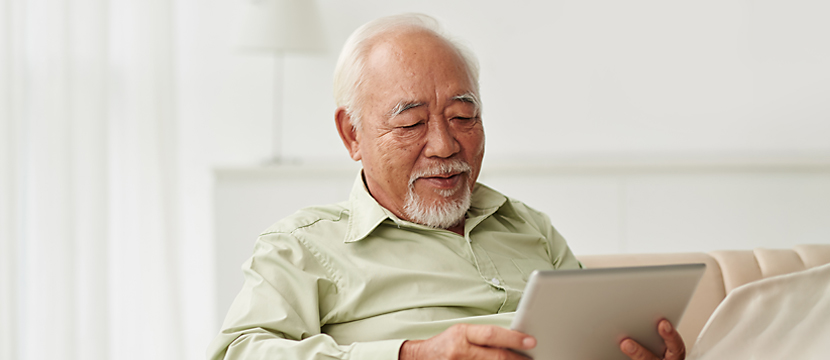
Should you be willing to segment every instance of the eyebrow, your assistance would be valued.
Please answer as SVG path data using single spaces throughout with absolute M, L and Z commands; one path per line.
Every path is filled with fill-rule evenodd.
M 390 118 L 394 117 L 409 109 L 424 105 L 423 103 L 403 100 L 397 103 L 388 114 Z
M 480 102 L 478 98 L 474 93 L 471 92 L 467 93 L 455 96 L 451 99 L 458 101 L 466 102 L 471 104 L 475 106 L 477 110 L 478 109 L 480 108 Z
M 473 105 L 475 110 L 476 116 L 480 116 L 481 112 L 481 105 L 479 100 L 475 93 L 470 92 L 455 96 L 452 99 L 455 101 L 459 101 L 471 104 Z
M 396 116 L 402 113 L 407 110 L 424 105 L 424 103 L 412 101 L 402 100 L 395 105 L 388 114 L 388 117 L 391 118 Z M 476 95 L 470 92 L 471 93 L 466 93 L 452 97 L 452 100 L 464 102 L 469 103 L 475 106 L 476 110 L 480 109 L 480 103 Z

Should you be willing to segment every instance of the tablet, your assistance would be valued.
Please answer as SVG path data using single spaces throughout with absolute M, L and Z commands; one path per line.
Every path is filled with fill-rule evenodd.
M 657 331 L 657 323 L 665 318 L 677 327 L 705 269 L 705 263 L 637 267 L 536 271 L 531 274 L 511 326 L 515 330 L 532 335 L 537 339 L 537 346 L 525 354 L 536 360 L 561 359 L 629 359 L 619 348 L 619 343 L 626 337 L 632 338 L 659 356 L 665 351 L 665 346 Z

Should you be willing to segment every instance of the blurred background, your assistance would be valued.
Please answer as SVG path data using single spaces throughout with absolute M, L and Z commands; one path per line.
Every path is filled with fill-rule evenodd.
M 302 206 L 345 200 L 360 166 L 348 158 L 333 126 L 332 73 L 340 48 L 353 29 L 378 16 L 419 11 L 436 17 L 450 33 L 464 41 L 479 56 L 487 149 L 480 181 L 546 212 L 577 254 L 708 251 L 830 242 L 830 24 L 830 3 L 818 0 L 617 1 L 613 0 L 502 1 L 294 0 L 0 0 L 0 325 L 0 359 L 201 359 L 242 281 L 240 266 L 250 253 L 258 232 Z

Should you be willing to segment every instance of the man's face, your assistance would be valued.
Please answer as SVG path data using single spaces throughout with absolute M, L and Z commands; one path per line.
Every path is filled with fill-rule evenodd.
M 472 82 L 462 59 L 448 44 L 428 32 L 388 35 L 377 43 L 367 57 L 359 101 L 361 105 L 362 127 L 355 132 L 356 140 L 350 149 L 353 159 L 362 161 L 366 183 L 370 192 L 379 203 L 403 219 L 428 225 L 447 228 L 461 220 L 469 205 L 469 197 L 478 175 L 484 152 L 484 132 Z M 437 209 L 457 218 L 449 222 L 445 219 L 437 222 L 422 219 L 424 209 Z

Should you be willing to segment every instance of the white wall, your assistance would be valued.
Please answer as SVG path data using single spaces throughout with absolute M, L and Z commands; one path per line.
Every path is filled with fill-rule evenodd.
M 651 0 L 469 1 L 314 0 L 325 26 L 327 53 L 285 56 L 284 154 L 314 168 L 330 163 L 336 168 L 354 168 L 334 131 L 331 76 L 340 46 L 357 26 L 378 16 L 413 11 L 434 15 L 478 54 L 482 68 L 481 83 L 488 150 L 482 180 L 549 213 L 577 252 L 706 251 L 718 248 L 785 247 L 798 242 L 830 242 L 828 157 L 830 150 L 830 21 L 830 3 L 819 0 L 767 1 L 714 0 L 677 2 Z M 234 38 L 241 10 L 240 0 L 183 0 L 180 4 L 178 105 L 184 124 L 182 154 L 194 167 L 182 177 L 191 177 L 189 234 L 218 240 L 222 257 L 232 248 L 247 256 L 257 232 L 307 201 L 340 200 L 342 195 L 291 190 L 297 179 L 256 175 L 254 185 L 241 176 L 215 176 L 209 169 L 256 165 L 270 156 L 274 61 L 270 57 L 234 51 Z M 240 279 L 237 259 L 228 258 L 216 276 Z M 230 214 L 221 201 L 230 201 L 255 215 Z M 243 168 L 242 174 L 271 173 L 275 170 Z M 345 189 L 351 185 L 351 175 L 331 178 L 346 179 Z M 526 166 L 517 168 L 504 165 L 518 161 Z M 240 182 L 213 184 L 233 178 Z M 237 291 L 220 286 L 218 292 Z
M 830 95 L 830 42 L 830 3 L 819 0 L 767 1 L 748 2 L 735 0 L 676 2 L 642 0 L 544 1 L 450 1 L 314 0 L 324 24 L 328 50 L 325 54 L 287 55 L 285 65 L 284 151 L 288 156 L 305 159 L 333 159 L 348 161 L 334 130 L 331 75 L 340 46 L 356 27 L 374 17 L 410 11 L 424 12 L 440 19 L 449 31 L 467 42 L 480 57 L 489 157 L 499 159 L 532 156 L 569 156 L 629 153 L 642 154 L 820 154 L 830 152 L 830 111 L 825 102 Z M 195 8 L 199 30 L 182 45 L 191 48 L 187 68 L 200 76 L 188 83 L 190 95 L 200 94 L 201 124 L 210 128 L 212 161 L 224 164 L 254 163 L 269 156 L 273 65 L 268 57 L 233 50 L 243 0 L 206 0 Z
M 480 57 L 489 154 L 493 158 L 552 155 L 627 153 L 727 153 L 830 152 L 830 112 L 826 105 L 830 92 L 830 21 L 830 3 L 819 1 L 701 1 L 689 2 L 596 0 L 592 1 L 528 1 L 507 3 L 496 1 L 322 1 L 318 2 L 331 50 L 327 56 L 290 56 L 287 62 L 286 95 L 286 152 L 298 157 L 342 157 L 343 153 L 333 131 L 318 131 L 332 128 L 331 73 L 339 47 L 354 28 L 374 17 L 406 11 L 426 12 L 440 19 L 451 32 L 466 41 Z

